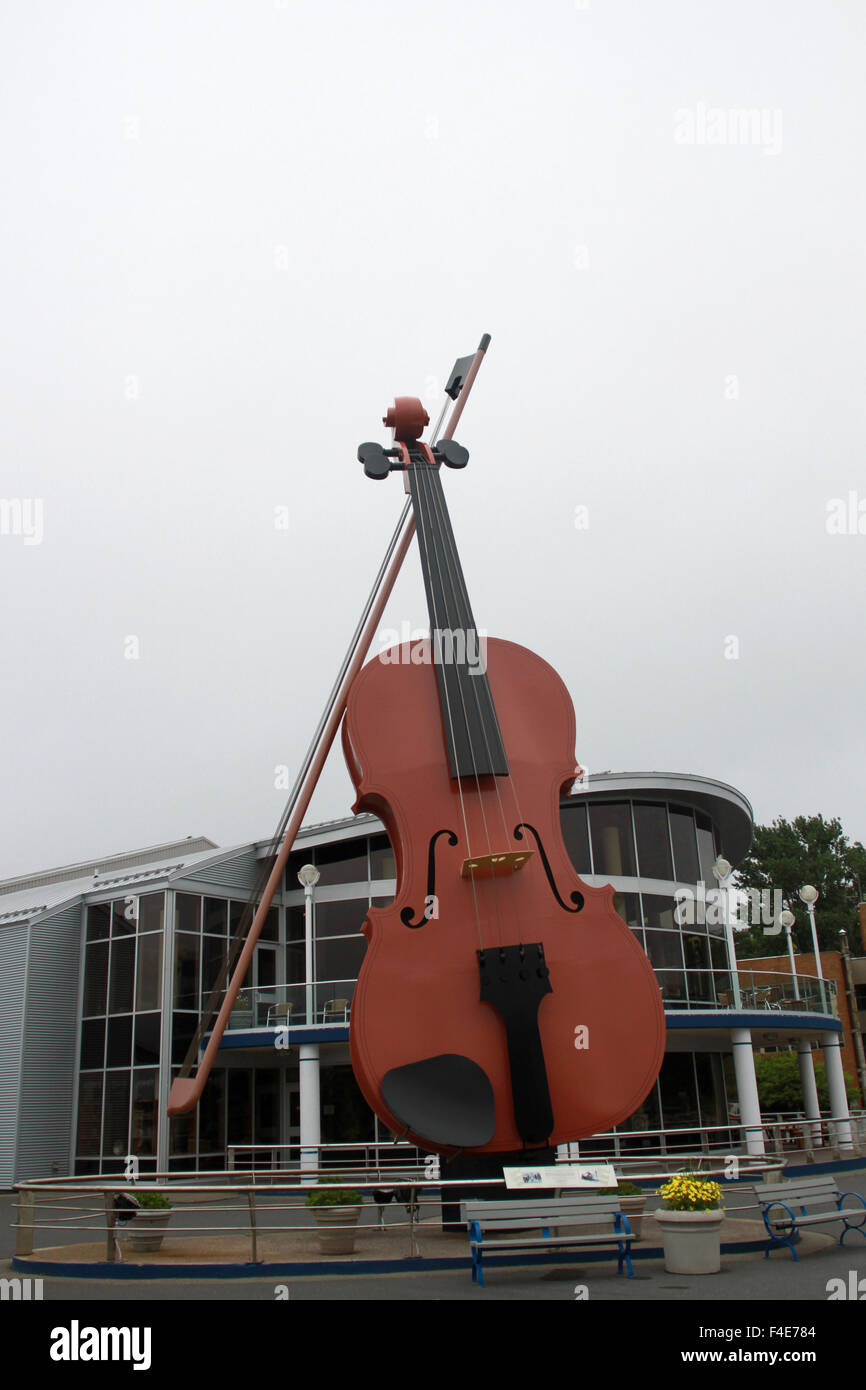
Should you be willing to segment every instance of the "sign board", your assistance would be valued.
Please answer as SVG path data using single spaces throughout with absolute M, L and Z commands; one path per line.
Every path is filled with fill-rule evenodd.
M 579 1188 L 586 1189 L 610 1187 L 615 1188 L 618 1181 L 611 1164 L 571 1163 L 531 1167 L 509 1167 L 502 1170 L 508 1189 L 522 1189 Z

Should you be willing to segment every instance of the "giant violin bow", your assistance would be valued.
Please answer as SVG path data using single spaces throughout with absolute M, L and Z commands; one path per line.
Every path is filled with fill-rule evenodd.
M 172 1084 L 166 1110 L 171 1117 L 191 1112 L 200 1100 L 232 1010 L 252 960 L 253 953 L 300 828 L 346 708 L 349 693 L 375 637 L 382 616 L 415 532 L 415 519 L 409 497 L 404 508 L 291 793 L 278 830 L 280 845 L 263 884 L 258 885 L 248 904 L 236 939 L 245 938 L 203 1054 L 198 1058 L 200 1044 L 214 1011 L 213 1002 L 222 992 L 233 960 L 231 953 L 202 1013 L 198 1030 L 189 1047 L 179 1075 Z M 446 397 L 455 403 L 440 439 L 451 440 L 491 339 L 485 333 L 474 355 L 457 359 L 446 386 Z M 364 466 L 373 477 L 378 460 L 372 459 Z M 448 408 L 446 399 L 438 424 Z M 252 913 L 252 920 L 247 930 L 246 922 Z

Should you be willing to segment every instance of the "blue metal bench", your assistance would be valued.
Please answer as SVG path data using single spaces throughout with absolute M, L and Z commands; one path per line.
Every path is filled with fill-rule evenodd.
M 788 1246 L 794 1259 L 799 1260 L 792 1241 L 803 1228 L 840 1222 L 844 1224 L 839 1240 L 840 1246 L 850 1230 L 857 1230 L 866 1238 L 866 1198 L 855 1192 L 841 1193 L 834 1178 L 830 1175 L 755 1187 L 755 1194 L 760 1205 L 766 1230 L 770 1238 L 764 1255 L 766 1259 L 777 1246 Z
M 484 1253 L 514 1253 L 519 1251 L 553 1253 L 559 1250 L 584 1246 L 616 1246 L 619 1273 L 627 1266 L 629 1278 L 634 1276 L 629 1250 L 634 1237 L 617 1198 L 612 1196 L 581 1195 L 541 1199 L 502 1201 L 470 1201 L 462 1204 L 463 1219 L 467 1221 L 472 1261 L 472 1280 L 484 1288 L 482 1260 Z M 568 1236 L 560 1233 L 562 1226 L 573 1228 Z

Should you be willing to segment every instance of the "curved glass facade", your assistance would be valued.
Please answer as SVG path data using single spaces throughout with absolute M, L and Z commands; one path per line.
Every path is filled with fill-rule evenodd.
M 195 1027 L 201 1002 L 212 988 L 245 903 L 214 883 L 210 892 L 186 891 L 179 887 L 86 907 L 76 1172 L 120 1171 L 126 1154 L 137 1155 L 143 1170 L 155 1166 L 161 1068 L 164 1092 L 179 1069 Z M 378 1124 L 358 1093 L 345 1050 L 345 1029 L 367 939 L 358 931 L 369 907 L 394 900 L 395 856 L 378 823 L 369 817 L 367 831 L 336 840 L 309 835 L 291 857 L 230 1020 L 230 1029 L 248 1033 L 278 1023 L 343 1029 L 322 1046 L 323 1138 L 354 1141 L 378 1138 Z M 697 900 L 716 887 L 711 865 L 723 848 L 719 829 L 704 809 L 652 792 L 612 795 L 586 791 L 561 803 L 564 842 L 578 875 L 613 883 L 615 907 L 640 941 L 657 973 L 666 1009 L 724 1009 L 730 1002 L 730 975 L 723 923 L 700 909 L 681 925 L 675 917 L 676 891 L 687 887 Z M 226 1144 L 288 1142 L 297 1103 L 297 1048 L 275 1059 L 272 1041 L 263 1034 L 257 1058 L 236 1050 L 213 1071 L 198 1112 L 171 1121 L 167 1159 L 171 1168 L 215 1168 L 224 1164 Z M 668 1053 L 659 1080 L 641 1110 L 623 1128 L 639 1147 L 641 1130 L 727 1122 L 721 1052 Z M 305 897 L 296 873 L 305 863 L 313 863 L 321 875 L 312 895 L 312 975 L 306 976 Z M 208 884 L 207 864 L 200 865 L 200 881 Z

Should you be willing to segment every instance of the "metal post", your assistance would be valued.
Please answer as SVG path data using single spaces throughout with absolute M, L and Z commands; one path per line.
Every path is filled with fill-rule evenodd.
M 835 1118 L 836 1139 L 839 1149 L 853 1149 L 853 1140 L 849 1116 L 849 1111 L 841 1057 L 841 1043 L 839 1035 L 834 1035 L 823 1043 L 831 1113 Z
M 301 1044 L 299 1050 L 299 1064 L 301 1163 L 301 1170 L 317 1170 L 319 1166 L 319 1149 L 321 1140 L 319 1051 L 319 1044 Z
M 255 1194 L 251 1189 L 247 1193 L 249 1209 L 251 1240 L 251 1262 L 254 1264 L 258 1263 L 257 1254 L 257 1236 L 256 1205 Z
M 761 1155 L 765 1154 L 765 1149 L 750 1029 L 733 1029 L 731 1035 L 741 1120 L 744 1131 L 747 1153 Z
M 18 1210 L 15 1255 L 33 1255 L 33 1237 L 35 1202 L 36 1194 L 32 1191 L 26 1191 L 18 1190 Z
M 821 1115 L 812 1055 L 811 1043 L 807 1040 L 802 1040 L 798 1045 L 798 1057 L 805 1114 L 808 1120 L 815 1121 L 811 1126 L 812 1143 L 815 1148 L 822 1145 Z
M 114 1190 L 107 1190 L 103 1192 L 106 1221 L 106 1260 L 111 1263 L 117 1262 L 119 1257 L 116 1236 L 116 1215 L 114 1203 L 115 1195 Z

